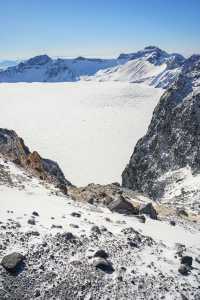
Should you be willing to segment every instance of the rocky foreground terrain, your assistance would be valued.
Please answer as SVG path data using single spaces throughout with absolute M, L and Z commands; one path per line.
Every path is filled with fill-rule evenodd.
M 141 194 L 122 187 L 117 183 L 110 184 L 105 186 L 92 184 L 82 188 L 78 188 L 70 184 L 65 179 L 65 189 L 58 184 L 57 177 L 42 176 L 35 171 L 33 163 L 23 163 L 30 158 L 31 153 L 14 131 L 1 130 L 0 147 L 1 151 L 0 164 L 0 191 L 1 195 L 0 222 L 0 256 L 1 260 L 0 273 L 0 299 L 174 299 L 199 299 L 200 295 L 199 219 L 199 215 L 185 207 L 173 207 L 154 202 Z M 22 153 L 23 161 L 16 160 Z
M 27 299 L 83 299 L 87 300 L 108 299 L 162 299 L 175 300 L 200 299 L 200 250 L 199 177 L 199 138 L 199 92 L 200 56 L 194 56 L 185 62 L 176 84 L 164 94 L 156 108 L 146 136 L 139 141 L 123 174 L 122 186 L 116 182 L 106 185 L 90 184 L 84 187 L 73 186 L 65 177 L 57 163 L 43 158 L 36 152 L 31 152 L 24 142 L 14 131 L 0 129 L 0 258 L 0 299 L 18 300 Z

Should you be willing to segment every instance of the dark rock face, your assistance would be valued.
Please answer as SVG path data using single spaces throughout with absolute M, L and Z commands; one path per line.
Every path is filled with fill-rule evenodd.
M 111 202 L 108 206 L 108 208 L 112 211 L 124 214 L 136 214 L 138 213 L 138 209 L 136 208 L 128 201 L 121 195 L 120 195 L 118 199 Z
M 141 205 L 140 209 L 139 207 L 139 212 L 140 214 L 144 214 L 148 215 L 151 219 L 157 220 L 157 212 L 153 206 L 152 203 L 148 203 L 148 204 Z
M 154 111 L 152 119 L 146 135 L 138 141 L 130 160 L 122 175 L 122 186 L 145 193 L 155 199 L 162 197 L 166 184 L 166 180 L 161 181 L 160 177 L 168 172 L 188 166 L 190 166 L 193 172 L 199 172 L 200 168 L 200 56 L 196 55 L 190 58 L 185 62 L 180 75 L 176 83 L 164 93 Z
M 7 159 L 13 162 L 18 164 L 22 167 L 31 172 L 32 174 L 37 176 L 41 179 L 57 185 L 72 185 L 65 177 L 62 171 L 56 162 L 51 160 L 42 158 L 39 154 L 35 151 L 31 153 L 28 147 L 24 143 L 23 139 L 18 136 L 13 130 L 9 130 L 0 128 L 0 153 Z
M 15 252 L 13 253 L 12 253 L 3 257 L 1 264 L 6 270 L 12 273 L 16 273 L 18 270 L 20 266 L 24 259 L 24 256 L 22 254 Z
M 184 264 L 190 267 L 192 266 L 193 258 L 190 256 L 183 256 L 181 259 L 181 264 Z

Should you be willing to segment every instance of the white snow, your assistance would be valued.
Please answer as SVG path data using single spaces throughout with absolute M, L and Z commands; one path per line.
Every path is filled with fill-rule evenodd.
M 0 102 L 1 112 L 0 127 L 4 128 L 13 129 L 24 139 L 26 144 L 33 150 L 37 150 L 42 156 L 52 159 L 58 162 L 63 170 L 67 179 L 76 185 L 83 185 L 93 182 L 102 184 L 117 181 L 121 182 L 121 173 L 128 162 L 131 154 L 136 143 L 145 133 L 150 122 L 153 110 L 163 92 L 163 89 L 157 89 L 141 84 L 131 84 L 124 82 L 91 82 L 81 81 L 70 83 L 32 83 L 0 84 Z

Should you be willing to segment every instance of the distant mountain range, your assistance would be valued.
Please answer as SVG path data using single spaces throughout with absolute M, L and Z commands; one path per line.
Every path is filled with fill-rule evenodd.
M 168 88 L 176 79 L 185 60 L 185 59 L 182 55 L 174 53 L 170 54 L 154 46 L 149 46 L 135 53 L 123 54 L 125 53 L 120 54 L 118 58 L 112 59 L 99 59 L 80 57 L 73 59 L 53 59 L 46 55 L 42 55 L 31 58 L 14 66 L 10 66 L 5 69 L 0 71 L 0 82 L 69 82 L 81 80 L 90 80 L 105 81 L 109 80 L 116 81 L 122 81 L 138 83 L 142 82 L 157 87 Z

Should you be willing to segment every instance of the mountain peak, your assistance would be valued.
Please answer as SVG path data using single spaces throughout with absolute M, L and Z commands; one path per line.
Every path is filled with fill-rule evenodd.
M 48 63 L 53 60 L 47 55 L 45 54 L 43 55 L 39 55 L 29 59 L 26 62 L 26 64 L 33 65 L 43 65 Z

